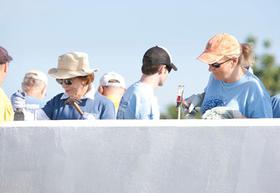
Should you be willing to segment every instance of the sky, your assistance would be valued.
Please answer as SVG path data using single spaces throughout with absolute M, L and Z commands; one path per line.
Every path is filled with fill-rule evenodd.
M 268 39 L 272 41 L 272 46 L 269 51 L 276 55 L 276 61 L 280 60 L 280 27 L 279 23 L 280 13 L 280 0 L 238 0 L 232 1 L 218 0 L 204 1 L 200 0 L 192 1 L 176 0 L 168 1 L 162 0 L 158 1 L 144 0 L 139 1 L 127 0 L 112 1 L 76 0 L 0 0 L 1 9 L 0 16 L 0 45 L 6 48 L 14 59 L 10 64 L 9 72 L 2 86 L 8 96 L 19 89 L 24 75 L 28 70 L 36 69 L 47 73 L 50 68 L 57 67 L 57 57 L 67 52 L 76 51 L 88 53 L 91 68 L 99 68 L 99 72 L 95 73 L 95 87 L 97 87 L 101 76 L 106 72 L 114 71 L 125 77 L 127 87 L 141 78 L 142 57 L 146 50 L 155 45 L 165 46 L 171 54 L 173 62 L 178 68 L 177 72 L 172 71 L 169 75 L 165 85 L 156 89 L 162 113 L 168 104 L 175 104 L 176 98 L 176 91 L 179 84 L 184 84 L 184 96 L 202 92 L 207 83 L 209 74 L 207 65 L 200 62 L 195 58 L 203 51 L 208 40 L 217 33 L 225 32 L 234 35 L 242 44 L 249 35 L 255 36 L 259 42 Z M 48 93 L 45 100 L 48 100 L 63 90 L 52 77 L 49 77 Z M 263 52 L 262 47 L 258 46 L 255 50 L 257 54 Z

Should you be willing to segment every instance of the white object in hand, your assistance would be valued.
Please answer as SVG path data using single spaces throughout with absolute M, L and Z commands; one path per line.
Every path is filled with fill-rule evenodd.
M 84 112 L 82 116 L 82 120 L 96 120 L 96 118 L 93 114 L 85 112 Z
M 186 108 L 188 112 L 189 113 L 190 113 L 195 109 L 193 108 L 200 107 L 201 105 L 204 97 L 204 93 L 200 93 L 202 94 L 194 94 L 187 98 L 186 101 Z
M 230 119 L 245 118 L 240 112 L 239 110 L 238 110 L 223 106 L 219 106 L 208 110 L 203 114 L 202 119 Z

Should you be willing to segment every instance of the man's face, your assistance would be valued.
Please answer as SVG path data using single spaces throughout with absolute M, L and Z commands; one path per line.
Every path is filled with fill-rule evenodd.
M 163 66 L 160 70 L 160 76 L 158 86 L 163 86 L 163 85 L 167 78 L 169 73 L 169 69 L 164 65 Z

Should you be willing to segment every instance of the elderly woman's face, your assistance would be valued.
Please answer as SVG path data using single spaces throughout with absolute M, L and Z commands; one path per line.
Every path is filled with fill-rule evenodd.
M 87 90 L 88 90 L 88 86 L 86 85 L 85 84 L 83 80 L 77 77 L 73 77 L 75 78 L 67 79 L 57 79 L 57 82 L 62 85 L 63 88 L 69 97 L 79 99 L 86 94 Z

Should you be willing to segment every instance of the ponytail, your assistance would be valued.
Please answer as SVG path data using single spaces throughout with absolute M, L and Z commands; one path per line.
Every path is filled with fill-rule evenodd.
M 239 64 L 243 67 L 247 68 L 247 69 L 251 67 L 255 64 L 255 56 L 253 52 L 252 46 L 249 45 L 251 44 L 245 43 L 241 44 L 241 46 L 242 52 L 239 58 Z

